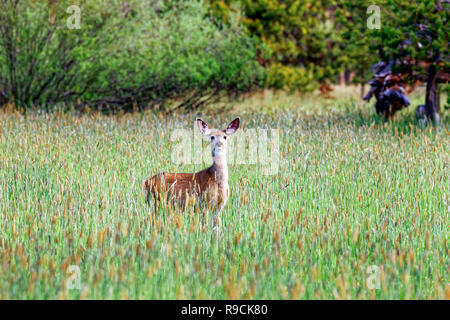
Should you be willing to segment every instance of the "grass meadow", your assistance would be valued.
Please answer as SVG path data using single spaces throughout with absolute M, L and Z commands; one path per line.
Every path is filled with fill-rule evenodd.
M 450 203 L 449 178 L 450 153 L 449 110 L 443 110 L 443 127 L 421 127 L 414 118 L 413 108 L 401 112 L 394 121 L 387 122 L 375 115 L 373 106 L 354 99 L 342 99 L 316 103 L 314 98 L 271 96 L 252 97 L 238 103 L 222 105 L 220 112 L 207 110 L 202 114 L 168 114 L 149 112 L 109 116 L 91 112 L 83 114 L 56 112 L 49 113 L 31 112 L 24 115 L 10 109 L 0 110 L 0 299 L 450 299 L 448 248 Z M 230 198 L 222 213 L 222 226 L 219 233 L 212 231 L 209 212 L 192 208 L 183 211 L 146 204 L 141 188 L 142 181 L 158 171 L 193 172 L 204 168 L 212 162 L 207 150 L 201 163 L 180 163 L 174 160 L 172 132 L 176 129 L 193 130 L 195 118 L 199 115 L 213 127 L 224 126 L 236 116 L 242 117 L 242 131 L 253 128 L 280 130 L 277 173 L 264 175 L 262 164 L 243 163 L 230 165 Z M 377 269 L 378 288 L 369 285 L 373 274 L 367 273 L 374 265 Z M 191 149 L 195 160 L 199 151 Z M 231 139 L 238 141 L 239 131 Z

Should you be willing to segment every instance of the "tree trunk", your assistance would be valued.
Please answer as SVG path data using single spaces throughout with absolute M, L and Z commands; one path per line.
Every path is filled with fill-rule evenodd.
M 350 85 L 353 83 L 353 80 L 355 76 L 355 72 L 354 71 L 350 71 L 348 75 L 347 84 Z
M 437 81 L 437 70 L 435 64 L 430 64 L 428 71 L 428 75 L 426 91 L 425 106 L 425 110 L 427 118 L 431 119 L 438 125 L 440 121 L 439 111 L 440 113 L 440 101 Z
M 341 71 L 339 75 L 339 80 L 340 86 L 344 86 L 345 84 L 345 72 L 343 71 Z

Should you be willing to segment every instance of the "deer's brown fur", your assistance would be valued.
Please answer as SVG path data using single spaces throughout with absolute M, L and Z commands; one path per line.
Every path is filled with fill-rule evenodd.
M 156 197 L 161 194 L 168 194 L 174 200 L 182 205 L 186 204 L 186 200 L 194 196 L 199 199 L 205 200 L 211 203 L 216 201 L 219 206 L 227 201 L 229 194 L 228 187 L 218 183 L 217 174 L 217 169 L 214 165 L 196 173 L 171 173 L 163 172 L 155 175 L 149 179 L 144 181 L 143 189 L 146 191 L 147 195 L 151 195 L 156 196 L 155 200 L 160 200 Z

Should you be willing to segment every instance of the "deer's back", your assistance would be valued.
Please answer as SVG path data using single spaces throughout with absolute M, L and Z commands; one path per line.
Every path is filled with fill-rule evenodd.
M 144 182 L 143 188 L 147 195 L 153 194 L 155 197 L 159 194 L 167 194 L 179 201 L 179 202 L 184 203 L 186 199 L 186 195 L 193 196 L 193 195 L 203 197 L 203 196 L 210 197 L 214 197 L 214 193 L 218 193 L 215 173 L 209 168 L 196 173 L 171 173 L 163 172 L 155 175 Z

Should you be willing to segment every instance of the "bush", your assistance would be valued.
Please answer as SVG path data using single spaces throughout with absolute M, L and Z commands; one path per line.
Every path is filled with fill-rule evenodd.
M 172 3 L 133 1 L 126 2 L 105 0 L 80 2 L 81 12 L 81 29 L 68 29 L 67 22 L 69 15 L 66 11 L 73 1 L 60 1 L 47 4 L 30 0 L 0 0 L 0 30 L 2 37 L 0 44 L 0 73 L 1 77 L 0 94 L 7 100 L 15 99 L 17 104 L 28 105 L 50 105 L 63 101 L 72 102 L 78 100 L 97 106 L 103 105 L 116 106 L 127 109 L 134 105 L 145 106 L 165 105 L 168 99 L 179 101 L 179 107 L 195 108 L 226 93 L 236 95 L 250 90 L 262 80 L 263 73 L 256 61 L 253 40 L 242 31 L 237 22 L 238 18 L 230 20 L 228 24 L 220 24 L 208 17 L 207 11 L 202 1 L 179 1 Z
M 66 20 L 69 15 L 65 10 L 72 4 L 68 1 L 49 2 L 48 4 L 44 2 L 27 0 L 0 0 L 0 31 L 2 35 L 0 39 L 0 90 L 3 97 L 8 100 L 15 100 L 17 104 L 25 105 L 53 103 L 63 100 L 73 99 L 78 95 L 89 90 L 96 81 L 96 75 L 99 70 L 98 62 L 99 56 L 95 51 L 105 43 L 103 35 L 109 26 L 112 19 L 108 18 L 113 12 L 107 12 L 108 6 L 93 5 L 86 2 L 83 7 L 83 12 L 89 13 L 82 15 L 84 26 L 80 29 L 69 29 L 66 24 Z M 100 8 L 106 10 L 101 13 Z

